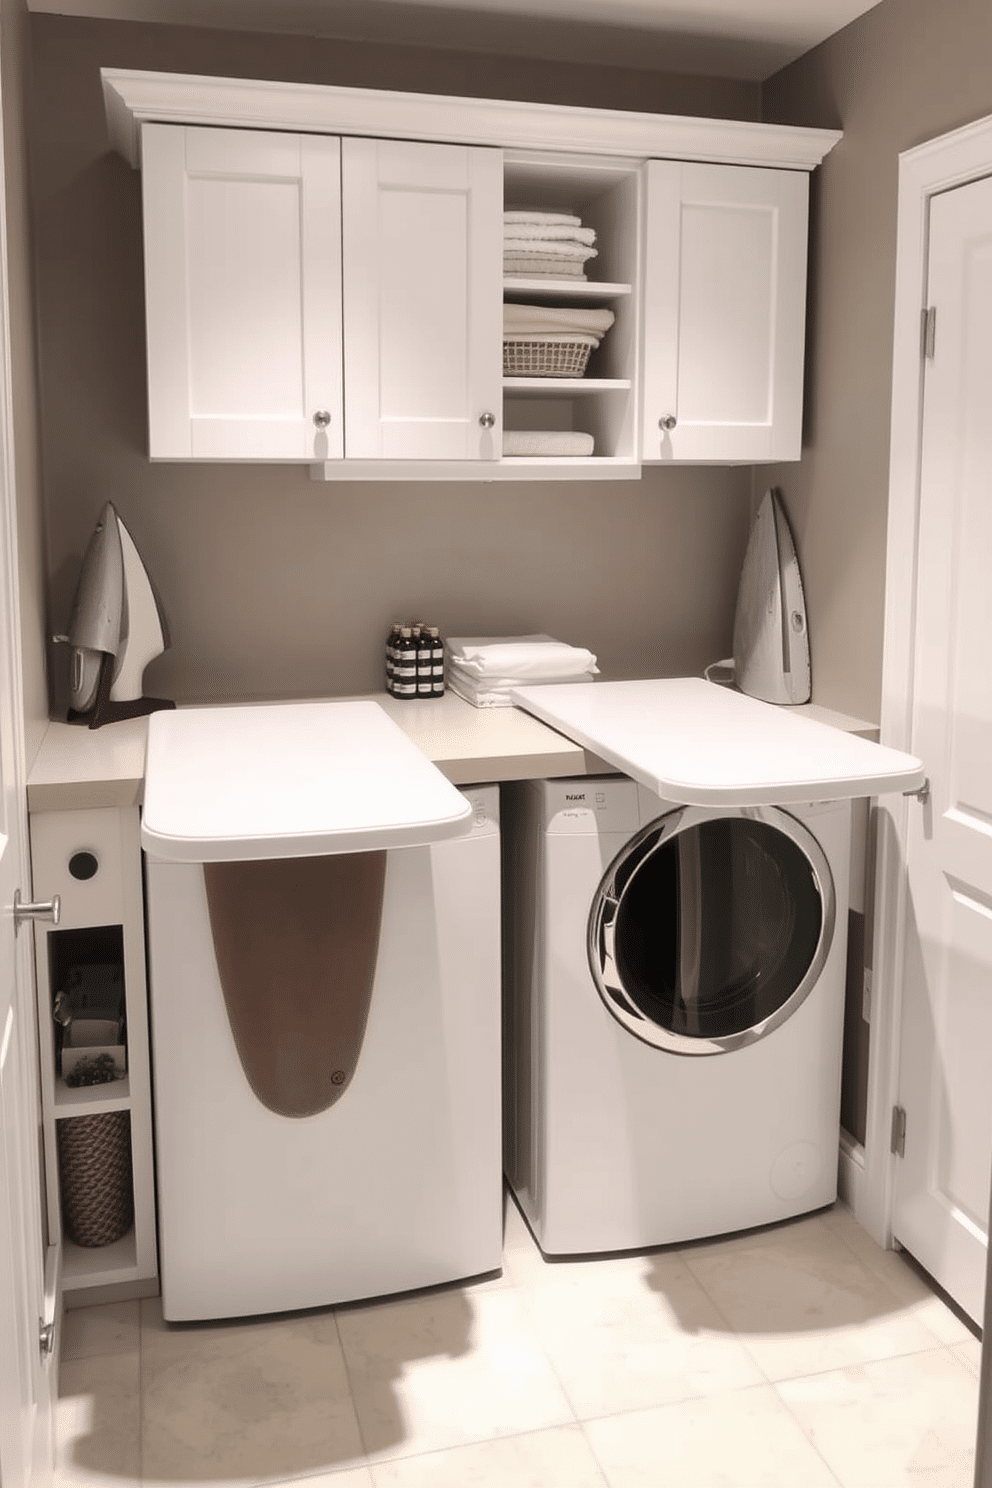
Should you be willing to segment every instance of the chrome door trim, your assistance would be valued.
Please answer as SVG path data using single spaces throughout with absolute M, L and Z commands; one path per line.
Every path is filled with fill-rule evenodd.
M 827 858 L 814 836 L 800 821 L 778 806 L 742 806 L 720 808 L 680 807 L 651 822 L 628 841 L 608 866 L 593 898 L 587 926 L 587 956 L 594 983 L 607 1011 L 637 1038 L 661 1050 L 681 1055 L 702 1056 L 732 1052 L 764 1038 L 793 1015 L 817 983 L 832 944 L 836 918 L 836 892 Z M 614 952 L 615 922 L 623 897 L 640 868 L 658 848 L 681 833 L 705 822 L 729 818 L 742 818 L 765 823 L 792 840 L 808 860 L 820 897 L 822 912 L 820 934 L 812 960 L 802 980 L 779 1008 L 759 1023 L 737 1033 L 719 1038 L 694 1038 L 659 1027 L 638 1008 L 625 989 L 617 967 Z

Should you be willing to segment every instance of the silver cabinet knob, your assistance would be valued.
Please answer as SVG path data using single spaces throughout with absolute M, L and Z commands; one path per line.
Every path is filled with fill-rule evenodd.
M 313 423 L 319 429 L 324 429 L 328 427 L 331 421 L 331 415 L 329 411 L 323 410 L 319 410 L 313 414 Z
M 16 932 L 24 921 L 48 921 L 57 926 L 60 920 L 61 906 L 60 895 L 55 895 L 49 902 L 22 902 L 19 890 L 15 890 L 13 905 L 13 919 Z
M 659 428 L 663 430 L 669 431 L 675 428 L 677 423 L 676 415 L 670 414 L 659 418 Z
M 488 411 L 483 413 L 479 417 L 479 423 L 482 428 L 487 429 L 491 429 L 495 426 L 496 418 L 493 413 Z

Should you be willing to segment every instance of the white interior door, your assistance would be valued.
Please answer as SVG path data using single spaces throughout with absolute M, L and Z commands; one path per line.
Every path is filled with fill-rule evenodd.
M 502 154 L 500 150 L 413 142 L 349 138 L 342 141 L 345 385 L 345 452 L 348 459 L 499 459 L 502 441 Z
M 53 1333 L 59 1310 L 59 1246 L 46 1247 L 43 1231 L 39 1128 L 40 1114 L 37 1068 L 37 1027 L 34 1009 L 32 941 L 30 930 L 14 931 L 13 908 L 15 892 L 31 899 L 28 868 L 16 581 L 16 531 L 14 513 L 5 235 L 0 204 L 0 1478 L 4 1488 L 42 1488 L 51 1480 L 54 1379 L 57 1341 Z M 41 1330 L 51 1323 L 51 1348 L 41 1348 Z
M 992 178 L 932 197 L 930 207 L 928 301 L 936 313 L 933 355 L 925 364 L 912 750 L 926 762 L 933 798 L 927 807 L 912 803 L 906 849 L 909 895 L 906 935 L 899 1101 L 906 1112 L 905 1155 L 896 1172 L 893 1235 L 979 1323 L 982 1319 L 992 1151 L 992 603 Z

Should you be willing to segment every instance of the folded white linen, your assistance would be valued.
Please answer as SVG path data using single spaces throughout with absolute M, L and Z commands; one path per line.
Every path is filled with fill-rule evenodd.
M 521 333 L 504 331 L 502 337 L 503 343 L 525 343 L 530 344 L 539 343 L 580 344 L 598 347 L 601 339 L 592 333 L 577 331 L 556 331 L 539 330 Z
M 474 706 L 480 708 L 513 706 L 509 689 L 520 684 L 518 679 L 504 679 L 500 682 L 477 679 L 453 666 L 448 669 L 447 684 L 450 690 Z M 589 673 L 574 677 L 553 679 L 562 682 L 589 682 L 593 680 Z
M 571 331 L 601 336 L 614 324 L 615 316 L 611 310 L 604 308 L 585 308 L 558 306 L 528 305 L 509 302 L 503 305 L 503 335 L 530 333 L 536 335 L 555 332 L 560 333 Z
M 530 210 L 508 210 L 503 213 L 503 223 L 563 225 L 579 227 L 581 223 L 581 217 L 572 214 Z
M 539 457 L 576 457 L 591 456 L 594 451 L 594 437 L 588 433 L 576 431 L 516 431 L 504 429 L 502 440 L 502 453 L 504 457 L 534 456 Z
M 513 255 L 535 253 L 551 253 L 559 257 L 584 261 L 598 256 L 598 251 L 593 247 L 577 242 L 556 241 L 543 247 L 533 239 L 511 237 L 504 237 L 504 253 Z
M 526 279 L 535 278 L 558 279 L 572 278 L 585 280 L 587 276 L 581 262 L 557 258 L 551 255 L 527 255 L 525 256 L 504 256 L 503 271 L 505 277 Z
M 495 680 L 508 685 L 521 680 L 566 680 L 570 677 L 597 671 L 595 655 L 586 649 L 572 646 L 545 635 L 506 637 L 449 638 L 445 644 L 449 660 L 464 672 L 481 679 Z
M 459 676 L 452 667 L 447 674 L 447 685 L 450 690 L 477 708 L 502 707 L 509 707 L 513 706 L 508 690 L 492 690 L 485 685 L 479 686 L 471 679 Z
M 576 243 L 591 246 L 596 242 L 596 230 L 591 228 L 553 224 L 504 224 L 504 240 L 525 240 L 531 242 Z

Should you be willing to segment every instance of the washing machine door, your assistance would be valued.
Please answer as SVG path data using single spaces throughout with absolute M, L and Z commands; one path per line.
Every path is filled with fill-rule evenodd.
M 589 962 L 594 980 L 607 1010 L 637 1037 L 661 1049 L 682 1055 L 709 1055 L 733 1051 L 768 1035 L 794 1013 L 815 985 L 829 951 L 835 923 L 835 894 L 829 866 L 820 845 L 802 823 L 779 807 L 680 808 L 654 821 L 630 840 L 608 868 L 591 906 L 588 935 Z

